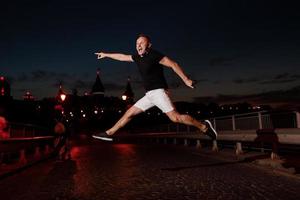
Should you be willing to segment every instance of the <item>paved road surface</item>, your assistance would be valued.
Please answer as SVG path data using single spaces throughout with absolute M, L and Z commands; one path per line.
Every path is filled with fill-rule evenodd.
M 72 152 L 73 160 L 62 162 L 51 160 L 41 163 L 13 176 L 0 180 L 0 200 L 42 200 L 46 199 L 53 200 L 69 199 L 76 200 L 96 200 L 101 199 L 105 200 L 114 199 L 126 200 L 169 199 L 192 199 L 273 199 L 300 199 L 300 179 L 278 174 L 257 167 L 249 163 L 244 163 L 216 158 L 193 148 L 170 145 L 151 145 L 119 144 L 105 143 L 93 140 L 74 145 Z

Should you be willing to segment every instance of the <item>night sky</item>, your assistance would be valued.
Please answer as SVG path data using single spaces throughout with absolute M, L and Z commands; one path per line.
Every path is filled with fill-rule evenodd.
M 15 99 L 21 99 L 26 90 L 30 90 L 37 99 L 56 96 L 60 81 L 66 92 L 71 93 L 74 88 L 78 89 L 80 95 L 90 91 L 95 80 L 97 68 L 101 69 L 101 79 L 106 90 L 105 96 L 121 96 L 126 86 L 127 76 L 131 77 L 136 99 L 140 98 L 144 92 L 138 72 L 135 64 L 110 60 L 97 60 L 93 52 L 104 51 L 131 54 L 135 53 L 135 44 L 136 36 L 140 33 L 148 34 L 152 38 L 153 48 L 160 51 L 180 64 L 186 73 L 193 79 L 198 80 L 197 88 L 193 90 L 186 87 L 173 71 L 167 68 L 165 70 L 169 85 L 172 89 L 172 98 L 176 101 L 208 101 L 213 100 L 220 103 L 244 101 L 260 104 L 279 104 L 283 102 L 295 103 L 300 102 L 300 17 L 299 6 L 288 1 L 237 0 L 165 1 L 144 0 L 86 1 L 81 0 L 63 1 L 30 0 L 26 1 L 10 1 L 2 4 L 0 8 L 1 25 L 0 40 L 0 75 L 7 77 L 10 81 L 12 89 L 12 94 Z

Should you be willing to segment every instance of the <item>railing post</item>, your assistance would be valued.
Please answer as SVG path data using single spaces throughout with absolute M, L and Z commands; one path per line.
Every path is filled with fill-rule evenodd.
M 45 153 L 46 155 L 50 153 L 50 146 L 47 144 L 45 147 L 44 155 Z
M 38 160 L 41 158 L 41 153 L 40 148 L 38 145 L 36 148 L 35 146 L 35 150 L 34 157 L 37 161 Z
M 173 140 L 173 144 L 176 145 L 177 143 L 177 139 L 175 137 Z
M 216 120 L 217 119 L 213 118 L 213 126 L 215 130 L 217 129 L 216 124 Z
M 198 139 L 197 141 L 196 148 L 200 149 L 201 148 L 202 148 L 200 140 Z
M 20 150 L 19 164 L 23 165 L 27 163 L 26 154 L 25 153 L 25 149 L 24 149 Z
M 243 154 L 242 146 L 241 142 L 237 142 L 236 145 L 236 155 L 240 155 Z
M 212 151 L 214 152 L 218 152 L 218 148 L 217 141 L 215 140 L 213 140 L 213 144 Z
M 262 129 L 263 128 L 262 121 L 262 116 L 261 112 L 258 112 L 258 117 L 259 125 L 259 129 Z
M 11 124 L 9 124 L 8 129 L 9 137 L 11 137 Z
M 184 139 L 184 146 L 188 146 L 188 139 Z
M 164 138 L 164 144 L 167 144 L 167 138 Z
M 232 130 L 235 131 L 236 130 L 235 117 L 236 116 L 232 115 Z
M 295 112 L 296 116 L 296 127 L 299 128 L 300 128 L 300 113 L 299 112 Z

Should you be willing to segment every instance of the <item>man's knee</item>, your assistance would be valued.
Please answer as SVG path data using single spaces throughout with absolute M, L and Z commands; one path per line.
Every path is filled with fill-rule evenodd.
M 138 108 L 133 106 L 133 107 L 130 108 L 126 111 L 125 116 L 125 117 L 130 118 L 135 117 L 133 116 L 137 115 L 142 112 L 142 110 Z
M 180 114 L 176 113 L 175 113 L 171 115 L 168 115 L 169 119 L 173 122 L 176 123 L 180 123 L 181 122 L 181 118 Z

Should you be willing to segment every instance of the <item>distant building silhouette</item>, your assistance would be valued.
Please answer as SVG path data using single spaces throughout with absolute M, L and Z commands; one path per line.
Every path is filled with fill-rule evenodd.
M 23 99 L 26 101 L 34 101 L 35 99 L 31 92 L 29 91 L 25 91 L 27 92 L 23 95 Z
M 91 94 L 94 96 L 99 96 L 103 97 L 104 95 L 104 88 L 102 82 L 100 78 L 100 71 L 98 68 L 97 73 L 97 74 L 95 82 L 92 88 Z
M 10 85 L 8 81 L 4 76 L 0 76 L 0 95 L 1 97 L 5 97 L 10 98 L 11 96 L 11 92 Z
M 89 98 L 88 98 L 90 102 L 95 109 L 101 109 L 99 108 L 103 107 L 104 95 L 104 91 L 105 91 L 104 87 L 100 78 L 100 69 L 97 69 L 96 79 L 92 87 L 91 93 Z
M 59 87 L 59 89 L 56 96 L 56 100 L 59 102 L 63 102 L 65 99 L 67 95 L 65 93 L 62 88 L 62 84 L 60 84 Z
M 4 76 L 0 76 L 0 115 L 7 116 L 8 110 L 12 101 L 11 92 L 11 90 L 10 85 L 8 81 Z
M 122 99 L 126 101 L 131 104 L 134 102 L 134 95 L 131 85 L 130 80 L 131 82 L 130 77 L 128 77 L 127 82 L 126 89 L 122 96 Z

